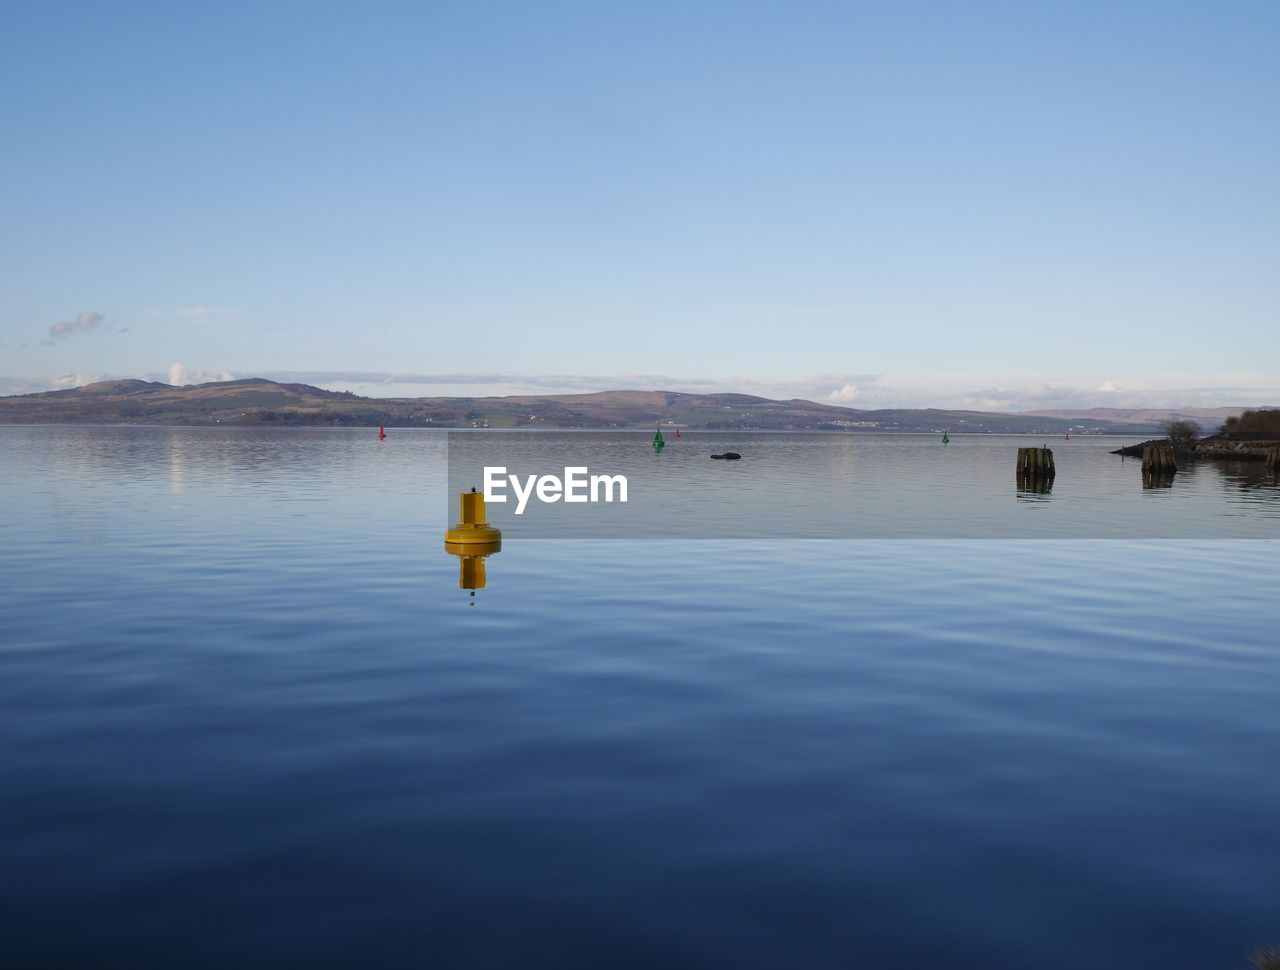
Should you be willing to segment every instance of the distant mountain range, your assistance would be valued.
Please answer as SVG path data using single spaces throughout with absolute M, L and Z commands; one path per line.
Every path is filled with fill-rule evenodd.
M 1023 413 L 1039 416 L 1058 417 L 1073 420 L 1104 420 L 1131 423 L 1135 422 L 1154 426 L 1171 418 L 1195 421 L 1204 425 L 1207 430 L 1244 411 L 1258 408 L 1230 407 L 1186 407 L 1171 409 L 1123 409 L 1097 407 L 1085 410 L 1038 410 Z
M 1151 433 L 1170 415 L 1201 421 L 1207 431 L 1244 408 L 1183 409 L 1174 411 L 1102 409 L 1034 412 L 1018 414 L 940 409 L 856 409 L 795 399 L 782 401 L 741 394 L 695 394 L 665 391 L 622 390 L 580 394 L 485 397 L 370 398 L 299 384 L 250 379 L 180 387 L 138 380 L 113 380 L 65 390 L 0 397 L 0 423 L 276 426 L 371 426 L 447 428 L 640 428 L 668 422 L 706 430 L 783 430 L 1022 433 Z

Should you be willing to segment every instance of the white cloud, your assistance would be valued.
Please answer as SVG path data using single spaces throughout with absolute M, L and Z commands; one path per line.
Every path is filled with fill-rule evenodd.
M 1245 407 L 1280 403 L 1280 373 L 1242 372 L 1198 374 L 1164 373 L 1106 376 L 1094 374 L 1056 375 L 1051 379 L 1037 379 L 1037 375 L 915 375 L 894 380 L 876 388 L 877 399 L 892 403 L 871 405 L 860 397 L 858 406 L 930 407 L 1010 412 L 1057 410 L 1084 410 L 1096 407 L 1128 409 L 1203 407 Z
M 77 373 L 66 373 L 55 377 L 52 381 L 52 389 L 59 390 L 79 387 L 98 382 L 104 379 L 101 375 L 89 375 Z
M 91 333 L 119 333 L 126 332 L 128 328 L 119 328 L 107 320 L 104 314 L 97 312 L 81 312 L 71 322 L 61 321 L 50 325 L 47 336 L 42 340 L 42 344 L 51 346 L 77 335 Z
M 863 392 L 860 388 L 853 384 L 847 383 L 842 386 L 832 391 L 827 395 L 826 400 L 832 403 L 847 403 L 853 401 L 862 396 Z
M 200 369 L 193 370 L 180 362 L 175 362 L 168 368 L 168 383 L 179 386 L 236 380 L 236 376 L 227 370 L 215 371 L 207 371 Z
M 746 393 L 774 399 L 803 399 L 863 409 L 931 407 L 1009 412 L 1054 409 L 1181 407 L 1186 406 L 1248 406 L 1280 402 L 1280 373 L 1181 374 L 1177 373 L 1122 377 L 1087 374 L 1053 376 L 994 374 L 928 374 L 910 375 L 830 374 L 778 379 L 628 373 L 609 375 L 535 375 L 506 372 L 454 372 L 433 374 L 363 371 L 272 371 L 247 374 L 287 382 L 305 383 L 377 397 L 406 396 L 490 396 L 540 394 L 570 394 L 619 389 L 660 390 L 694 393 Z
M 24 378 L 0 377 L 0 395 L 12 395 L 42 392 L 54 389 L 53 381 L 45 378 L 36 379 Z
M 303 383 L 374 396 L 434 395 L 443 396 L 486 396 L 588 393 L 609 390 L 665 390 L 690 393 L 741 393 L 770 398 L 822 400 L 845 385 L 856 387 L 863 393 L 879 379 L 878 375 L 841 373 L 799 378 L 764 379 L 745 377 L 719 377 L 642 373 L 626 373 L 607 375 L 537 375 L 506 372 L 449 372 L 433 374 L 365 371 L 261 371 L 241 376 L 256 376 L 278 381 Z

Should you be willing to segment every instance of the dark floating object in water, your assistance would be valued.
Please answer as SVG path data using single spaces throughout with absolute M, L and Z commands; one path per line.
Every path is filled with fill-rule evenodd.
M 475 590 L 485 588 L 486 584 L 485 558 L 501 550 L 501 531 L 487 523 L 483 493 L 478 493 L 473 486 L 469 493 L 463 492 L 460 497 L 462 521 L 452 528 L 445 531 L 444 546 L 446 552 L 459 558 L 459 588 L 470 591 L 471 598 L 475 596 Z
M 1143 489 L 1152 489 L 1171 488 L 1178 469 L 1174 449 L 1169 445 L 1156 445 L 1143 448 L 1142 465 Z
M 1018 491 L 1047 493 L 1051 490 L 1056 471 L 1052 450 L 1043 448 L 1019 448 L 1016 461 L 1016 476 Z
M 738 460 L 742 457 L 739 453 L 733 452 L 727 452 L 720 454 L 714 454 L 710 456 L 712 459 L 729 460 Z
M 1162 475 L 1172 474 L 1178 470 L 1173 446 L 1158 445 L 1144 447 L 1142 458 L 1142 470 L 1146 473 Z

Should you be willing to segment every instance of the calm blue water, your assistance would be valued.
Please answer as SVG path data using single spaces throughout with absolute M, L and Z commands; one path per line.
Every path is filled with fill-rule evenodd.
M 451 512 L 440 508 L 441 519 L 457 518 L 457 492 L 483 486 L 485 466 L 499 466 L 525 480 L 533 473 L 564 478 L 566 465 L 629 478 L 628 505 L 530 502 L 517 517 L 513 487 L 504 488 L 505 503 L 489 505 L 489 519 L 511 539 L 559 537 L 651 538 L 658 536 L 784 540 L 807 538 L 1280 538 L 1280 478 L 1261 462 L 1189 463 L 1164 482 L 1144 482 L 1140 461 L 1110 454 L 1135 438 L 1078 438 L 1065 442 L 1008 435 L 959 436 L 945 448 L 937 435 L 774 433 L 692 433 L 677 441 L 668 430 L 669 444 L 658 453 L 649 444 L 651 432 L 546 432 L 454 433 L 446 436 Z M 1050 488 L 1020 488 L 1014 472 L 1018 447 L 1051 444 L 1058 473 Z M 743 455 L 739 461 L 711 461 L 708 455 L 729 450 Z
M 458 588 L 458 562 L 440 549 L 446 495 L 443 434 L 396 432 L 381 446 L 365 432 L 0 427 L 0 965 L 866 968 L 1235 968 L 1257 943 L 1280 940 L 1280 747 L 1277 494 L 1257 470 L 1202 468 L 1145 497 L 1133 463 L 1095 492 L 1063 479 L 1045 504 L 1109 523 L 1111 489 L 1130 505 L 1134 539 L 887 539 L 513 540 L 487 561 L 488 585 L 473 598 Z M 875 448 L 886 516 L 913 486 L 911 443 L 856 438 Z M 1221 521 L 1229 540 L 1158 539 L 1171 502 L 1199 523 Z M 959 439 L 948 458 L 966 482 L 964 448 L 1016 447 L 1020 440 Z M 1030 507 L 1009 481 L 1000 498 L 1011 517 Z M 788 461 L 791 486 L 814 485 Z

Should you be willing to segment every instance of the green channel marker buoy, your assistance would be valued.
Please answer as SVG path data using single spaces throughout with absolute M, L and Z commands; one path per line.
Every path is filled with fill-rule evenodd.
M 653 448 L 657 451 L 661 451 L 665 444 L 660 428 L 656 430 L 653 442 Z
M 948 433 L 944 431 L 943 437 L 942 438 L 942 442 L 944 445 L 949 444 L 950 440 Z

